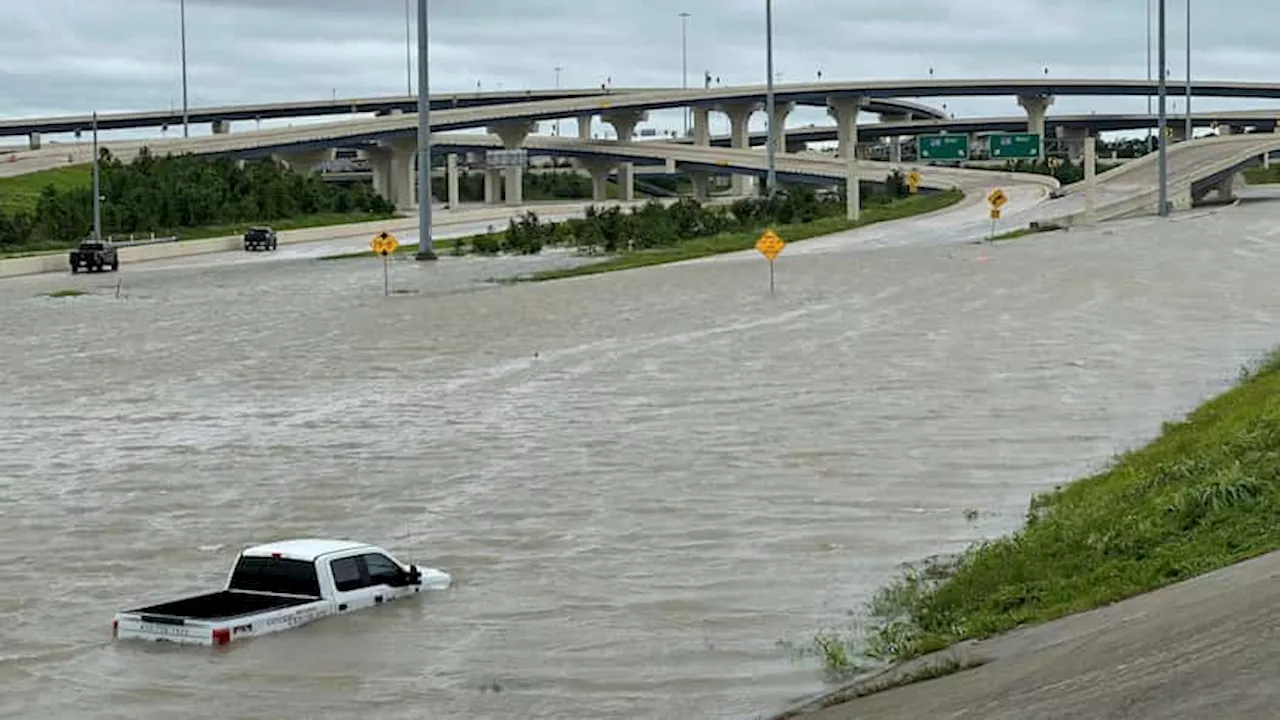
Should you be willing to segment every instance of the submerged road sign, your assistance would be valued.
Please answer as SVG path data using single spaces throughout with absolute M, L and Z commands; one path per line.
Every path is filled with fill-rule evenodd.
M 910 194 L 916 194 L 922 179 L 920 173 L 913 169 L 907 176 L 906 180 Z
M 772 263 L 785 247 L 785 243 L 772 229 L 768 229 L 762 234 L 754 247 Z
M 938 135 L 921 135 L 917 141 L 917 152 L 919 160 L 936 160 L 959 161 L 968 159 L 970 153 L 968 135 L 960 134 L 940 134 Z
M 1031 133 L 1000 133 L 989 136 L 989 156 L 993 159 L 1039 159 L 1040 135 Z

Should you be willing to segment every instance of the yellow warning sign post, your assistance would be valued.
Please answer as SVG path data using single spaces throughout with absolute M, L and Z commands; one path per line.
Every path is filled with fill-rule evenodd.
M 769 261 L 770 275 L 770 290 L 771 296 L 774 292 L 775 285 L 774 274 L 774 262 L 785 247 L 786 243 L 770 228 L 763 233 L 755 245 L 755 249 L 759 252 Z
M 395 236 L 384 231 L 371 239 L 370 246 L 374 253 L 382 257 L 384 268 L 384 295 L 389 296 L 389 280 L 388 257 L 395 252 L 398 247 L 398 242 Z
M 908 186 L 909 194 L 917 194 L 922 179 L 920 173 L 913 169 L 907 176 L 906 181 Z
M 1007 204 L 1008 200 L 1007 196 L 1002 189 L 996 188 L 989 193 L 987 198 L 990 208 L 991 230 L 989 239 L 994 239 L 995 235 L 997 222 L 1001 216 L 1001 209 Z

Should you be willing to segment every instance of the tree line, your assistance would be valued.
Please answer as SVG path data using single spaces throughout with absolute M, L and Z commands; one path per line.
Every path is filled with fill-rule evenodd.
M 241 162 L 231 158 L 206 159 L 191 155 L 155 157 L 144 148 L 133 163 L 123 163 L 104 149 L 99 160 L 103 235 L 156 232 L 161 235 L 199 227 L 270 222 L 320 213 L 389 213 L 394 209 L 368 185 L 336 186 L 325 182 L 317 175 L 300 175 L 269 159 Z M 43 188 L 33 210 L 0 212 L 0 251 L 72 245 L 89 235 L 93 227 L 92 186 L 59 189 L 51 185 Z
M 532 210 L 510 221 L 505 231 L 473 237 L 471 249 L 480 254 L 537 254 L 546 246 L 573 247 L 586 254 L 612 254 L 669 247 L 691 240 L 726 233 L 751 231 L 773 224 L 803 223 L 845 214 L 846 198 L 844 188 L 822 192 L 806 185 L 787 185 L 774 197 L 756 197 L 740 199 L 727 206 L 704 205 L 688 197 L 669 204 L 651 201 L 628 212 L 617 206 L 588 208 L 583 218 L 544 223 Z M 860 183 L 860 192 L 864 207 L 893 202 L 909 195 L 906 179 L 896 170 L 882 184 Z M 461 245 L 455 248 L 460 254 L 468 249 Z

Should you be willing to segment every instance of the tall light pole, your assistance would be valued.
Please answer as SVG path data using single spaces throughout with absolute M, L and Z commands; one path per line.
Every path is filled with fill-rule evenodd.
M 555 89 L 559 90 L 561 87 L 561 74 L 563 67 L 557 64 L 554 69 L 556 74 Z M 560 134 L 560 119 L 556 118 L 554 125 L 554 134 L 559 137 Z
M 431 142 L 431 128 L 429 94 L 428 5 L 427 0 L 417 0 L 418 24 L 418 95 L 417 99 L 418 119 L 417 139 L 418 145 L 418 159 L 419 248 L 415 258 L 420 261 L 437 260 L 433 247 L 432 232 Z
M 1166 135 L 1167 121 L 1166 110 L 1167 88 L 1167 74 L 1164 70 L 1167 61 L 1166 50 L 1166 0 L 1158 0 L 1158 20 L 1157 24 L 1158 40 L 1158 65 L 1160 69 L 1158 89 L 1158 134 L 1159 146 L 1158 169 L 1158 214 L 1162 217 L 1168 216 L 1167 157 L 1167 139 Z
M 691 14 L 688 12 L 680 12 L 679 16 L 681 20 L 682 54 L 682 89 L 688 90 L 688 72 L 687 35 L 687 22 Z M 687 105 L 683 110 L 684 128 L 684 134 L 687 138 L 690 128 L 690 109 Z
M 92 172 L 93 200 L 92 208 L 93 214 L 93 241 L 102 242 L 101 213 L 101 200 L 98 139 L 98 127 L 97 112 L 95 111 L 92 117 L 92 136 L 93 158 Z
M 776 191 L 776 128 L 774 86 L 773 40 L 772 0 L 766 0 L 766 27 L 767 77 L 766 110 L 768 126 L 767 152 L 768 160 L 766 183 L 767 192 L 771 197 Z
M 404 6 L 405 14 L 406 59 L 406 94 L 411 97 L 413 95 L 412 82 L 411 23 L 411 13 L 410 0 L 405 0 Z
M 1152 15 L 1152 0 L 1146 0 L 1146 57 L 1147 77 L 1148 87 L 1153 79 L 1152 70 L 1152 29 L 1151 25 Z M 1149 119 L 1152 112 L 1152 96 L 1149 90 L 1146 95 L 1147 103 L 1146 112 Z M 1148 124 L 1147 133 L 1147 151 L 1149 152 L 1153 149 L 1152 144 L 1152 131 Z
M 1192 29 L 1191 24 L 1192 0 L 1185 0 L 1186 4 L 1186 69 L 1185 92 L 1185 140 L 1193 139 L 1192 103 L 1191 74 L 1191 45 Z
M 180 22 L 181 52 L 183 108 L 183 133 L 184 137 L 189 137 L 188 89 L 187 70 L 187 62 L 185 22 L 185 0 L 180 0 Z

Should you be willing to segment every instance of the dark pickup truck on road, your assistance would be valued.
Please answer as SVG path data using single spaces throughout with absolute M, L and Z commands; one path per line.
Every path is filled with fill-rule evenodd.
M 69 254 L 69 263 L 72 274 L 77 273 L 82 269 L 88 272 L 100 272 L 107 268 L 113 271 L 118 270 L 119 265 L 117 249 L 111 244 L 95 240 L 85 240 L 76 248 L 71 250 Z
M 244 234 L 244 251 L 250 251 L 261 250 L 270 251 L 275 250 L 277 246 L 277 236 L 274 230 L 268 227 L 254 227 Z

